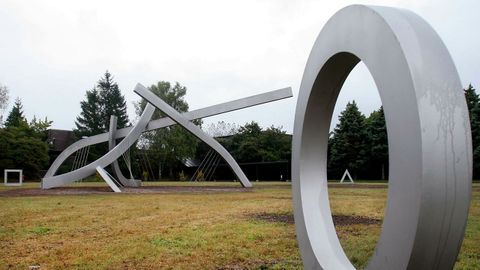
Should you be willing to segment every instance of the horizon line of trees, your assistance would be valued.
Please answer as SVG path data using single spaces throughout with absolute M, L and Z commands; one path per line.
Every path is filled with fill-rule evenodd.
M 360 112 L 355 101 L 348 103 L 339 116 L 339 121 L 331 133 L 328 143 L 328 179 L 338 179 L 347 168 L 355 179 L 388 179 L 388 139 L 383 106 L 366 116 Z M 0 85 L 0 150 L 0 170 L 7 168 L 24 168 L 26 175 L 31 178 L 41 177 L 40 171 L 47 169 L 49 159 L 48 154 L 47 131 L 53 122 L 46 119 L 38 119 L 35 115 L 29 123 L 24 115 L 22 102 L 18 97 L 7 118 L 3 121 L 9 98 L 8 88 Z M 201 160 L 209 148 L 180 126 L 174 125 L 169 127 L 145 133 L 131 150 L 133 154 L 133 162 L 137 164 L 136 173 L 142 177 L 147 172 L 151 178 L 158 179 L 166 178 L 175 179 L 182 170 L 187 159 Z M 280 127 L 271 127 L 263 129 L 254 121 L 241 126 L 221 121 L 204 129 L 209 134 L 216 137 L 238 162 L 259 162 L 291 160 L 291 137 Z M 119 129 L 130 125 L 125 99 L 110 72 L 106 71 L 93 88 L 85 92 L 85 99 L 80 102 L 80 114 L 76 117 L 74 133 L 78 139 L 108 131 L 110 115 L 117 115 Z M 471 83 L 464 91 L 469 112 L 472 133 L 473 153 L 473 178 L 480 178 L 480 98 Z M 173 84 L 166 81 L 159 81 L 148 88 L 180 113 L 188 112 L 189 107 L 185 98 L 187 91 L 186 87 L 177 82 Z M 93 147 L 89 161 L 96 159 L 108 150 L 106 143 Z M 141 98 L 135 105 L 137 115 L 141 114 L 147 103 Z M 149 169 L 140 161 L 142 154 L 145 158 L 146 152 L 149 156 Z M 154 115 L 153 119 L 164 117 L 163 113 L 157 110 Z M 203 122 L 196 119 L 195 124 L 201 127 Z

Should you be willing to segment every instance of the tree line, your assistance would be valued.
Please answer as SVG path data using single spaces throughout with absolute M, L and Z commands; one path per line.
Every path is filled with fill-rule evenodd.
M 338 123 L 331 132 L 328 144 L 328 179 L 338 179 L 347 168 L 355 179 L 388 179 L 388 140 L 384 112 L 382 106 L 367 116 L 360 112 L 355 101 L 348 103 L 339 116 Z M 49 165 L 47 131 L 52 123 L 47 118 L 41 119 L 34 118 L 27 122 L 21 101 L 18 97 L 4 122 L 4 113 L 9 100 L 9 90 L 4 86 L 0 86 L 0 150 L 0 169 L 11 168 L 23 168 L 29 178 L 38 178 L 42 176 L 40 172 L 47 169 Z M 186 160 L 190 159 L 201 160 L 208 150 L 208 146 L 202 143 L 180 126 L 174 125 L 165 128 L 144 133 L 136 144 L 131 149 L 134 174 L 142 178 L 148 173 L 152 179 L 176 179 L 185 166 Z M 291 159 L 291 137 L 280 127 L 271 127 L 263 129 L 254 121 L 242 126 L 220 122 L 204 128 L 209 134 L 215 137 L 233 156 L 239 163 L 254 162 L 286 161 Z M 125 99 L 111 73 L 106 71 L 93 88 L 85 92 L 85 99 L 80 102 L 80 112 L 76 119 L 74 132 L 77 139 L 105 132 L 109 129 L 110 115 L 116 115 L 118 119 L 117 128 L 127 127 L 133 123 L 129 120 Z M 480 98 L 473 86 L 469 85 L 464 91 L 469 111 L 472 130 L 474 179 L 480 177 Z M 187 88 L 176 82 L 159 81 L 147 88 L 181 113 L 187 112 L 189 108 L 186 98 Z M 91 151 L 89 162 L 95 159 L 107 152 L 107 143 L 95 146 Z M 138 117 L 142 113 L 146 105 L 145 100 L 140 99 L 134 104 Z M 154 114 L 153 119 L 164 117 L 163 113 L 157 110 Z M 194 120 L 195 124 L 202 127 L 202 120 Z
M 333 131 L 329 140 L 329 147 L 328 170 L 330 179 L 338 179 L 343 173 L 347 168 L 354 178 L 359 179 L 386 179 L 388 176 L 388 143 L 384 112 L 382 107 L 372 113 L 367 117 L 360 113 L 355 102 L 347 103 L 346 109 L 339 115 L 339 122 Z M 480 179 L 480 98 L 475 88 L 470 84 L 464 91 L 470 119 L 473 151 L 473 179 Z

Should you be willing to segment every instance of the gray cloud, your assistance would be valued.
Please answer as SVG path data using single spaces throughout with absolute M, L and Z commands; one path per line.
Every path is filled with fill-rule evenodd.
M 139 99 L 131 90 L 138 81 L 148 86 L 159 80 L 177 81 L 188 87 L 187 101 L 193 109 L 291 85 L 296 95 L 311 46 L 326 20 L 342 7 L 357 2 L 351 1 L 172 1 L 138 1 L 132 2 L 108 1 L 54 1 L 1 1 L 0 6 L 0 31 L 2 38 L 0 49 L 0 83 L 8 86 L 12 97 L 22 98 L 27 116 L 47 116 L 54 121 L 54 128 L 71 129 L 80 110 L 79 102 L 83 99 L 86 90 L 91 89 L 106 69 L 113 73 L 128 101 L 130 116 L 134 118 L 134 109 L 131 103 Z M 361 1 L 366 4 L 386 5 L 408 8 L 425 18 L 437 31 L 451 52 L 464 85 L 471 83 L 480 88 L 478 52 L 480 40 L 475 33 L 480 23 L 477 13 L 480 8 L 480 2 L 475 0 L 447 1 L 394 1 Z M 206 123 L 222 120 L 242 124 L 256 119 L 263 126 L 282 126 L 290 132 L 293 126 L 293 117 L 296 98 L 207 119 Z M 348 79 L 337 104 L 337 113 L 350 100 L 355 99 L 366 115 L 381 105 L 373 82 L 365 67 L 359 66 Z

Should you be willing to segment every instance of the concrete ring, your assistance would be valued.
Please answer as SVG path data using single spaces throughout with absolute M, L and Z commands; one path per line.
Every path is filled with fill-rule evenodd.
M 371 73 L 379 92 L 384 108 L 387 125 L 389 148 L 389 182 L 388 199 L 381 234 L 374 253 L 366 269 L 453 269 L 463 238 L 471 195 L 472 161 L 471 133 L 467 107 L 459 77 L 454 64 L 444 44 L 432 28 L 419 16 L 409 11 L 384 7 L 353 5 L 340 10 L 325 25 L 316 40 L 305 68 L 296 108 L 292 155 L 292 173 L 295 222 L 298 242 L 305 269 L 354 269 L 340 245 L 332 219 L 328 196 L 327 177 L 327 149 L 331 119 L 338 94 L 349 73 L 359 61 L 363 61 Z

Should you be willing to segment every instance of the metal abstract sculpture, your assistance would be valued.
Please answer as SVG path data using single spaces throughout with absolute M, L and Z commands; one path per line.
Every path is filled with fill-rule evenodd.
M 103 169 L 109 165 L 113 165 L 113 173 L 121 185 L 126 186 L 139 186 L 139 180 L 128 179 L 122 174 L 118 165 L 117 161 L 138 139 L 143 132 L 165 127 L 178 123 L 184 127 L 194 135 L 209 145 L 222 156 L 233 171 L 244 187 L 251 187 L 251 184 L 236 162 L 227 151 L 216 141 L 190 122 L 192 120 L 216 115 L 232 111 L 266 103 L 291 97 L 292 92 L 290 87 L 220 104 L 181 114 L 176 111 L 171 107 L 145 88 L 139 84 L 136 88 L 135 91 L 145 98 L 148 102 L 140 118 L 135 126 L 116 130 L 116 117 L 111 118 L 109 132 L 85 138 L 76 142 L 63 151 L 52 164 L 42 180 L 42 188 L 46 189 L 65 185 L 76 181 L 98 172 L 109 185 L 114 182 L 109 180 L 113 179 Z M 109 152 L 98 159 L 86 165 L 67 173 L 56 175 L 57 170 L 72 154 L 86 147 L 108 141 L 109 145 Z M 154 111 L 156 107 L 169 116 L 161 119 L 150 121 Z M 123 140 L 117 145 L 115 141 L 123 137 Z
M 139 180 L 133 179 L 133 178 L 132 174 L 130 178 L 131 179 L 126 178 L 121 171 L 120 167 L 118 163 L 118 160 L 115 160 L 111 165 L 114 176 L 123 186 L 136 187 L 140 186 L 141 184 L 141 180 Z M 109 150 L 112 150 L 116 145 L 116 140 L 115 136 L 117 129 L 117 117 L 112 115 L 110 119 L 108 138 L 108 142 Z M 132 165 L 126 165 L 130 168 L 129 169 L 131 175 L 131 169 L 130 166 Z
M 348 179 L 349 183 L 352 183 L 353 185 L 354 182 L 348 170 L 349 169 L 346 169 L 340 181 L 340 183 L 344 183 L 345 179 L 349 178 Z
M 454 64 L 446 48 L 437 34 L 422 18 L 409 11 L 384 7 L 353 5 L 338 11 L 326 24 L 318 36 L 307 62 L 300 89 L 295 117 L 292 158 L 292 174 L 295 223 L 299 245 L 305 269 L 354 269 L 344 252 L 337 237 L 329 204 L 326 169 L 329 128 L 337 96 L 347 76 L 360 60 L 365 64 L 374 78 L 384 107 L 388 133 L 389 153 L 390 162 L 388 200 L 381 234 L 375 251 L 366 269 L 451 269 L 455 263 L 464 235 L 471 193 L 472 165 L 471 134 L 467 108 L 460 81 Z
M 4 185 L 7 186 L 21 186 L 23 183 L 23 170 L 21 169 L 5 169 L 4 172 Z M 18 182 L 8 182 L 8 174 L 11 173 L 18 173 Z

